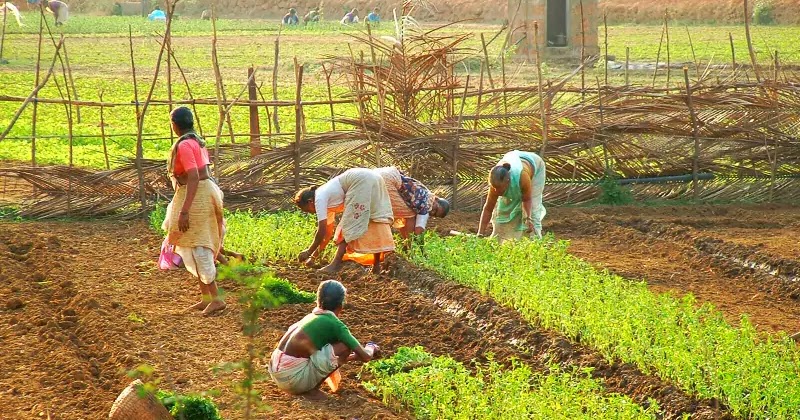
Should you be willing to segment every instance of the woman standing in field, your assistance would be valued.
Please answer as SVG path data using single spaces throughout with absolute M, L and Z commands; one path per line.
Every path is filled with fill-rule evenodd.
M 168 172 L 172 180 L 175 194 L 169 206 L 163 227 L 167 234 L 168 243 L 175 246 L 175 251 L 182 259 L 187 270 L 198 279 L 202 300 L 189 309 L 200 310 L 206 316 L 225 308 L 226 304 L 218 295 L 215 260 L 221 249 L 224 232 L 223 221 L 223 193 L 211 178 L 210 163 L 205 141 L 194 130 L 192 113 L 187 107 L 179 107 L 172 111 L 171 120 L 174 132 L 180 136 L 172 148 L 168 160 Z
M 309 187 L 299 191 L 295 196 L 294 202 L 302 211 L 317 215 L 317 231 L 313 242 L 309 248 L 300 253 L 299 259 L 310 266 L 315 258 L 320 255 L 332 237 L 337 245 L 337 250 L 334 260 L 321 270 L 332 273 L 337 272 L 341 267 L 344 256 L 348 251 L 363 254 L 373 254 L 373 273 L 378 274 L 380 270 L 382 253 L 394 251 L 395 247 L 391 231 L 393 216 L 391 203 L 382 177 L 371 169 L 354 168 L 348 170 L 319 187 Z M 337 213 L 342 213 L 341 221 L 334 231 L 333 225 Z
M 390 199 L 395 222 L 395 227 L 399 229 L 401 236 L 406 239 L 412 233 L 420 235 L 425 231 L 429 217 L 446 217 L 450 209 L 449 201 L 438 197 L 423 184 L 415 179 L 407 176 L 395 167 L 376 168 L 375 171 L 382 176 Z
M 477 233 L 482 236 L 491 218 L 493 229 L 492 237 L 497 237 L 501 242 L 510 239 L 519 239 L 524 235 L 542 238 L 542 220 L 546 214 L 546 210 L 542 203 L 542 199 L 546 176 L 545 164 L 542 158 L 533 152 L 524 152 L 515 150 L 506 154 L 490 172 L 489 179 L 489 191 L 481 216 Z
M 354 338 L 345 324 L 338 318 L 342 312 L 346 295 L 346 289 L 340 282 L 333 280 L 326 280 L 319 285 L 317 293 L 317 306 L 311 313 L 290 327 L 279 342 L 270 359 L 268 370 L 273 380 L 281 390 L 295 395 L 306 394 L 310 396 L 321 396 L 320 386 L 326 382 L 334 393 L 338 390 L 341 377 L 338 368 L 348 362 L 358 360 L 368 362 L 379 353 L 379 347 L 371 342 L 364 347 Z

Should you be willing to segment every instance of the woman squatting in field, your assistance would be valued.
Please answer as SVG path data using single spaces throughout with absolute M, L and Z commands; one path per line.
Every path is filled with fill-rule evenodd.
M 524 235 L 542 238 L 542 220 L 546 214 L 546 210 L 542 203 L 542 199 L 546 176 L 545 164 L 542 158 L 534 153 L 514 150 L 506 154 L 490 172 L 488 197 L 482 211 L 477 234 L 483 235 L 490 220 L 493 226 L 492 237 L 497 237 L 501 242 L 511 239 L 519 239 Z
M 323 396 L 319 388 L 326 382 L 333 393 L 338 390 L 341 378 L 338 368 L 348 362 L 358 360 L 367 362 L 379 354 L 379 347 L 373 343 L 368 343 L 363 347 L 352 335 L 346 325 L 339 319 L 345 303 L 346 289 L 340 282 L 333 280 L 326 280 L 319 285 L 317 293 L 317 306 L 311 313 L 290 327 L 279 342 L 270 359 L 268 370 L 273 380 L 281 390 L 295 395 L 306 394 L 313 397 Z
M 198 279 L 201 293 L 201 301 L 189 308 L 202 311 L 205 316 L 226 308 L 225 302 L 219 297 L 216 282 L 216 270 L 215 261 L 221 249 L 224 236 L 223 203 L 223 193 L 211 178 L 210 161 L 204 140 L 194 131 L 192 111 L 185 107 L 179 107 L 172 111 L 171 119 L 174 132 L 180 136 L 172 148 L 168 160 L 168 171 L 176 193 L 167 210 L 167 214 L 162 227 L 167 234 L 167 242 L 175 247 L 175 251 L 181 258 L 187 270 Z
M 373 273 L 380 273 L 382 254 L 394 251 L 395 247 L 391 230 L 393 219 L 392 207 L 383 178 L 372 169 L 354 168 L 348 170 L 319 187 L 309 187 L 299 191 L 295 196 L 294 202 L 302 211 L 317 215 L 317 230 L 313 243 L 299 254 L 299 259 L 310 267 L 332 238 L 337 246 L 337 252 L 332 262 L 321 270 L 332 273 L 337 272 L 341 267 L 344 256 L 347 252 L 372 255 Z M 335 214 L 342 213 L 340 222 L 334 232 Z

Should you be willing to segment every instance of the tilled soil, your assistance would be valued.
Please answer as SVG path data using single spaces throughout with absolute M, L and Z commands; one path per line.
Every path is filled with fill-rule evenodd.
M 207 318 L 183 310 L 197 299 L 196 286 L 185 271 L 161 272 L 154 266 L 161 240 L 143 222 L 47 223 L 0 224 L 0 285 L 3 289 L 0 311 L 0 363 L 8 368 L 0 378 L 0 417 L 11 419 L 50 418 L 57 419 L 94 419 L 106 416 L 115 397 L 130 382 L 124 372 L 146 362 L 162 377 L 162 386 L 183 392 L 220 391 L 215 399 L 226 418 L 240 418 L 232 386 L 242 375 L 210 372 L 213 367 L 225 362 L 244 360 L 246 346 L 234 285 L 221 284 L 234 293 L 228 297 L 229 308 L 218 316 Z M 379 342 L 389 354 L 402 345 L 421 345 L 435 354 L 448 354 L 464 363 L 485 360 L 491 352 L 497 361 L 515 357 L 539 370 L 551 356 L 560 364 L 595 367 L 595 376 L 606 379 L 609 390 L 626 394 L 645 404 L 648 397 L 656 398 L 668 419 L 687 412 L 698 418 L 725 418 L 728 414 L 713 401 L 698 401 L 654 377 L 646 376 L 631 366 L 605 363 L 599 355 L 558 335 L 539 330 L 523 322 L 519 315 L 468 289 L 442 283 L 439 278 L 401 261 L 393 263 L 394 276 L 371 277 L 358 268 L 349 267 L 339 277 L 349 289 L 348 303 L 342 317 L 359 340 Z M 386 407 L 359 386 L 360 363 L 343 367 L 344 389 L 324 402 L 287 397 L 268 382 L 257 385 L 265 403 L 273 408 L 264 415 L 268 418 L 408 418 L 408 414 Z M 266 312 L 260 323 L 263 330 L 254 343 L 262 354 L 256 365 L 263 370 L 269 353 L 286 328 L 310 311 L 313 305 L 288 305 Z M 311 292 L 325 276 L 290 266 L 275 266 L 277 273 Z M 458 302 L 463 310 L 455 310 L 447 302 Z

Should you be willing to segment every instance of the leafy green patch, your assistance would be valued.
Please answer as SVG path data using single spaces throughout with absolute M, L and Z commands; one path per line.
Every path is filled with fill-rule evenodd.
M 218 409 L 211 399 L 197 395 L 180 395 L 169 391 L 159 390 L 155 395 L 167 409 L 174 418 L 188 420 L 222 420 Z

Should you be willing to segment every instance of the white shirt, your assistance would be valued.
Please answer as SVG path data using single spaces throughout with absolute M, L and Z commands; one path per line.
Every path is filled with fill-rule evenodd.
M 314 199 L 317 219 L 320 222 L 327 220 L 328 214 L 328 209 L 336 207 L 344 203 L 345 193 L 341 185 L 340 179 L 339 178 L 341 175 L 332 179 L 324 184 L 315 191 L 315 201 Z

